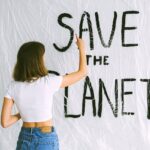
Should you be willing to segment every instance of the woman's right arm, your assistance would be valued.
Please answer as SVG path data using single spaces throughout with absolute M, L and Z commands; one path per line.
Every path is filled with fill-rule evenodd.
M 66 75 L 63 75 L 63 77 L 60 88 L 63 88 L 75 83 L 80 80 L 84 77 L 87 76 L 88 71 L 87 68 L 86 56 L 85 49 L 85 45 L 83 39 L 77 37 L 77 34 L 76 36 L 77 41 L 76 43 L 78 47 L 79 51 L 79 69 L 76 71 Z

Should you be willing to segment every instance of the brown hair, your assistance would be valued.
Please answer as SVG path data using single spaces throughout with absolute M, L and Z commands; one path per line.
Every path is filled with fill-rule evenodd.
M 15 81 L 31 81 L 33 77 L 37 77 L 38 78 L 44 76 L 48 74 L 48 70 L 46 68 L 44 64 L 43 56 L 45 52 L 45 48 L 43 44 L 39 42 L 35 41 L 31 41 L 23 44 L 20 48 L 17 55 L 17 61 L 13 71 L 13 77 Z

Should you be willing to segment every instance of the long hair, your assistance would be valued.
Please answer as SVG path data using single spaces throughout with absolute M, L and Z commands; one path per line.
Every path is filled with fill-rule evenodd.
M 25 81 L 29 82 L 34 79 L 32 78 L 34 77 L 38 78 L 44 76 L 48 74 L 48 70 L 46 68 L 44 64 L 44 61 L 43 56 L 45 52 L 45 48 L 43 44 L 39 42 L 35 41 L 31 41 L 23 44 L 20 48 L 17 55 L 17 61 L 14 68 L 13 73 L 13 77 L 15 81 Z

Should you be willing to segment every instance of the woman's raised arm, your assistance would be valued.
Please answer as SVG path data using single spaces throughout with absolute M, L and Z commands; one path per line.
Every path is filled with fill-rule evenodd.
M 76 39 L 77 39 L 76 43 L 78 47 L 79 51 L 79 69 L 76 71 L 66 75 L 63 75 L 63 78 L 60 88 L 63 88 L 70 85 L 75 83 L 80 80 L 87 75 L 88 72 L 87 67 L 86 55 L 85 48 L 85 44 L 83 39 L 77 37 L 77 36 L 76 34 Z

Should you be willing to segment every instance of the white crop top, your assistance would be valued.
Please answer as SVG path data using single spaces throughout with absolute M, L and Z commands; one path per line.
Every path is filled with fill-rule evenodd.
M 9 99 L 13 99 L 16 105 L 21 116 L 23 121 L 28 122 L 39 122 L 48 120 L 52 118 L 52 113 L 53 95 L 54 93 L 59 90 L 63 77 L 62 75 L 57 75 L 49 74 L 45 76 L 40 78 L 33 82 L 27 83 L 29 82 L 20 82 L 13 80 L 10 82 L 6 89 L 4 97 L 8 98 Z

